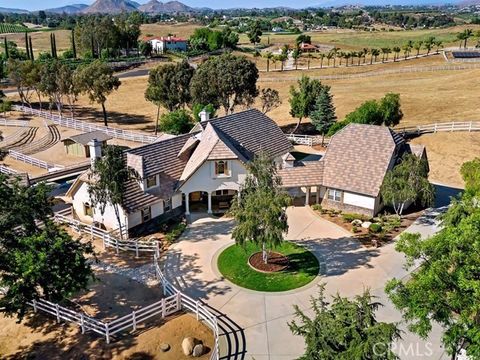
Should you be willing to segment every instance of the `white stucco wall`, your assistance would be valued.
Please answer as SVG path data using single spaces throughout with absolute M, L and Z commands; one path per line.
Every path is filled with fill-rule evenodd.
M 343 202 L 344 204 L 356 206 L 368 209 L 374 210 L 375 208 L 376 202 L 376 198 L 359 194 L 347 192 L 345 191 L 343 195 Z
M 138 225 L 142 224 L 142 213 L 140 209 L 138 212 L 132 213 L 128 215 L 128 225 L 130 229 Z M 151 210 L 151 219 L 152 219 L 163 214 L 164 212 L 163 205 L 163 201 L 158 201 L 160 202 L 155 203 L 150 206 Z
M 246 177 L 247 171 L 244 165 L 239 160 L 229 160 L 230 177 L 214 177 L 214 161 L 206 161 L 181 187 L 181 191 L 186 194 L 193 192 L 200 191 L 211 192 L 224 189 L 239 190 L 240 186 L 244 181 Z
M 178 208 L 178 207 L 182 206 L 182 193 L 179 193 L 172 196 L 172 209 Z
M 89 223 L 93 221 L 97 221 L 104 224 L 108 229 L 114 229 L 118 228 L 118 224 L 113 207 L 109 205 L 106 207 L 103 216 L 98 205 L 94 211 L 93 218 L 89 216 L 84 214 L 84 203 L 92 203 L 89 196 L 88 191 L 88 185 L 83 182 L 73 196 L 72 200 L 72 204 L 76 214 L 81 221 Z M 120 217 L 123 227 L 125 224 L 125 214 L 122 208 L 119 208 L 120 213 Z

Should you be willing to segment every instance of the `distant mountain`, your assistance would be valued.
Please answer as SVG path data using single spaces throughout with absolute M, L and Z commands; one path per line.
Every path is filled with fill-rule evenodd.
M 88 8 L 83 9 L 82 13 L 100 13 L 117 14 L 123 12 L 129 12 L 137 10 L 140 5 L 134 1 L 124 0 L 96 0 L 92 5 L 87 7 Z
M 50 13 L 62 14 L 63 13 L 70 14 L 74 14 L 82 12 L 84 9 L 88 8 L 88 5 L 84 4 L 72 4 L 74 5 L 69 5 L 55 8 L 47 9 L 46 8 L 45 12 Z
M 138 10 L 144 12 L 152 14 L 161 13 L 181 13 L 190 12 L 194 10 L 194 9 L 180 2 L 176 1 L 171 1 L 164 3 L 156 0 L 152 0 L 147 3 L 143 5 L 139 6 Z
M 29 11 L 24 9 L 6 8 L 0 7 L 0 13 L 29 13 Z

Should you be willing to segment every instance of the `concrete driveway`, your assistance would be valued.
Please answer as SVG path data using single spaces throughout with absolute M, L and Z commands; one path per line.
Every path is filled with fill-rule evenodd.
M 365 249 L 342 228 L 318 217 L 307 207 L 290 207 L 287 212 L 289 219 L 289 232 L 286 238 L 308 247 L 320 261 L 320 276 L 311 283 L 300 289 L 274 294 L 243 289 L 222 278 L 217 269 L 216 262 L 219 253 L 233 242 L 230 235 L 233 224 L 232 220 L 226 219 L 203 218 L 195 219 L 180 240 L 170 248 L 163 261 L 166 276 L 187 294 L 202 299 L 217 312 L 221 327 L 226 334 L 222 337 L 222 352 L 225 359 L 293 359 L 304 353 L 304 339 L 291 334 L 287 323 L 293 319 L 293 305 L 297 305 L 308 314 L 312 314 L 310 307 L 310 297 L 318 293 L 318 283 L 325 282 L 327 294 L 339 293 L 343 296 L 355 296 L 368 287 L 383 305 L 378 312 L 379 321 L 400 321 L 401 317 L 388 300 L 383 290 L 386 281 L 394 277 L 403 278 L 408 274 L 403 268 L 404 257 L 396 252 L 392 243 L 377 249 Z M 436 328 L 426 343 L 407 331 L 403 335 L 403 340 L 397 345 L 397 351 L 402 359 L 444 359 L 439 343 L 440 329 Z M 412 226 L 411 231 L 428 235 L 437 229 L 432 217 L 427 216 Z

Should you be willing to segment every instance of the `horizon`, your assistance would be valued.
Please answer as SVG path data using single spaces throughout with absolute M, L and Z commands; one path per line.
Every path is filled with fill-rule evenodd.
M 319 1 L 300 0 L 295 2 L 295 6 L 291 4 L 291 0 L 264 0 L 260 1 L 250 0 L 231 0 L 228 7 L 225 6 L 225 2 L 221 0 L 209 0 L 208 2 L 204 0 L 186 0 L 181 2 L 188 6 L 195 8 L 207 7 L 214 9 L 251 8 L 260 8 L 287 7 L 295 9 L 300 9 L 310 7 L 332 6 L 336 3 L 340 6 L 344 4 L 363 4 L 383 6 L 392 5 L 443 5 L 451 3 L 456 3 L 459 1 L 437 0 L 393 0 L 388 1 L 378 0 L 365 0 L 361 1 L 351 0 L 317 0 Z M 41 2 L 41 8 L 38 1 L 28 0 L 4 0 L 0 2 L 0 7 L 35 11 L 77 4 L 83 4 L 90 5 L 96 1 L 94 0 L 45 0 Z M 135 2 L 142 4 L 146 4 L 149 0 L 139 0 Z M 161 2 L 167 2 L 170 0 L 164 0 Z

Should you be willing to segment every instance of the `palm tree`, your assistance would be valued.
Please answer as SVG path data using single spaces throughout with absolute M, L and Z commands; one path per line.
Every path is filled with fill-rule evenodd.
M 406 44 L 402 46 L 402 48 L 404 55 L 405 60 L 407 60 L 407 56 L 408 57 L 411 50 L 411 46 L 410 48 L 409 44 Z
M 367 48 L 363 48 L 362 54 L 363 52 L 363 62 L 365 65 L 366 60 L 366 56 L 369 52 L 369 49 Z
M 423 41 L 417 41 L 413 44 L 413 48 L 417 51 L 416 54 L 416 58 L 418 58 L 421 47 L 422 49 Z
M 270 61 L 272 60 L 273 56 L 272 52 L 266 52 L 264 55 L 265 59 L 266 57 L 267 63 L 267 72 L 269 72 L 270 68 Z
M 436 50 L 436 54 L 439 54 L 439 49 L 442 48 L 443 48 L 443 44 L 442 41 L 438 40 L 436 40 L 434 46 L 435 44 Z
M 335 69 L 336 62 L 336 58 L 338 53 L 340 49 L 335 47 L 331 50 L 333 54 L 333 66 Z
M 284 69 L 285 61 L 288 59 L 288 55 L 282 52 L 279 56 L 278 54 L 278 59 L 281 63 L 281 70 L 283 73 Z
M 357 66 L 360 66 L 361 60 L 364 54 L 363 49 L 361 50 L 358 52 L 357 51 L 358 61 Z
M 461 32 L 457 34 L 456 38 L 460 41 L 459 46 L 459 48 L 461 48 L 463 43 L 466 39 L 465 34 L 464 32 Z
M 350 52 L 345 52 L 343 55 L 346 61 L 346 65 L 348 68 L 349 62 L 349 60 L 352 55 Z
M 321 63 L 320 66 L 321 69 L 323 66 L 324 57 L 325 59 L 326 55 L 323 53 L 322 53 L 319 55 Z M 327 57 L 328 59 L 328 56 Z
M 350 52 L 351 62 L 352 67 L 354 63 L 354 59 L 358 56 L 358 53 L 354 51 L 352 51 Z
M 294 61 L 295 69 L 298 70 L 298 60 L 301 56 L 302 55 L 300 50 L 298 48 L 292 51 L 292 57 Z
M 382 58 L 382 63 L 386 60 L 388 60 L 388 53 L 392 51 L 388 48 L 381 48 Z
M 374 63 L 373 62 L 374 59 L 376 63 L 377 62 L 377 58 L 380 54 L 380 51 L 379 50 L 374 48 L 370 50 L 371 58 L 370 64 Z
M 278 56 L 276 55 L 272 55 L 272 57 L 271 61 L 272 61 L 274 65 L 274 69 L 276 70 L 276 64 L 278 60 Z
M 337 54 L 340 60 L 339 65 L 340 67 L 342 64 L 342 60 L 344 56 L 344 52 L 340 52 Z M 335 66 L 335 57 L 334 59 L 334 68 Z
M 330 61 L 333 57 L 333 53 L 331 52 L 329 52 L 329 54 L 328 52 L 326 56 L 327 60 L 327 65 L 329 68 Z
M 429 37 L 424 43 L 424 47 L 427 51 L 427 54 L 428 56 L 435 42 L 435 37 L 431 36 L 433 37 Z
M 469 38 L 473 36 L 473 34 L 474 34 L 472 29 L 468 29 L 464 30 L 464 48 L 467 48 L 467 42 Z
M 394 58 L 394 62 L 398 59 L 400 51 L 401 51 L 401 48 L 397 46 L 395 46 L 394 48 L 393 46 Z

